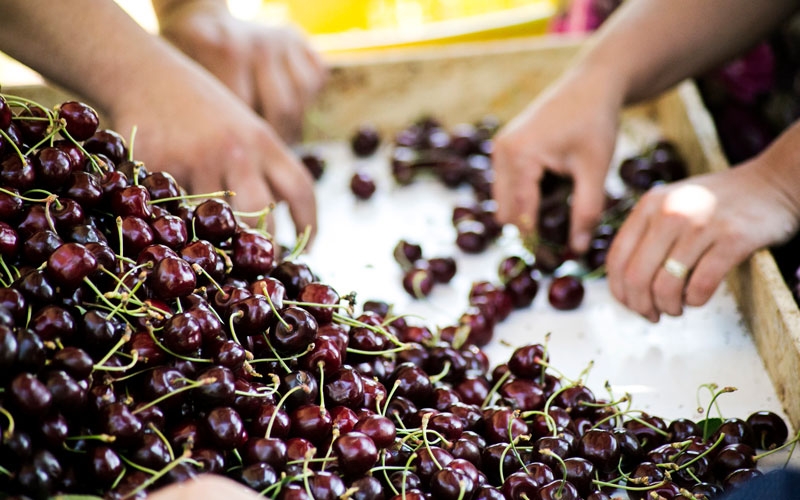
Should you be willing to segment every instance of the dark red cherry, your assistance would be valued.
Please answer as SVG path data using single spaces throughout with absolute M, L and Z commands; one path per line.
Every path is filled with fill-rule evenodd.
M 322 176 L 326 167 L 326 160 L 314 152 L 309 152 L 301 155 L 300 159 L 315 180 L 319 180 Z
M 552 279 L 548 291 L 548 300 L 553 307 L 560 310 L 573 310 L 580 306 L 583 300 L 584 294 L 584 288 L 580 278 L 575 276 L 567 275 Z
M 395 246 L 393 252 L 394 259 L 398 262 L 403 269 L 408 269 L 412 267 L 415 262 L 423 258 L 423 254 L 421 246 L 417 243 L 413 243 L 403 239 L 399 241 Z
M 9 389 L 11 399 L 17 408 L 18 408 L 25 414 L 32 417 L 39 417 L 45 414 L 49 410 L 52 401 L 52 397 L 45 384 L 35 377 L 35 375 L 28 373 L 21 373 L 12 380 Z
M 0 162 L 0 180 L 4 186 L 6 186 L 23 191 L 27 190 L 33 187 L 35 180 L 35 169 L 29 157 L 21 158 L 15 154 L 6 158 Z
M 360 125 L 351 139 L 351 148 L 354 154 L 359 157 L 366 157 L 372 155 L 377 149 L 380 143 L 381 139 L 380 133 L 374 125 L 364 124 Z
M 405 272 L 402 279 L 402 285 L 406 292 L 414 298 L 418 299 L 422 299 L 428 296 L 432 291 L 434 283 L 434 279 L 433 274 L 429 266 L 425 265 L 421 265 L 423 261 L 417 261 L 412 268 Z
M 228 239 L 233 236 L 236 231 L 236 220 L 232 208 L 227 202 L 217 199 L 209 199 L 196 207 L 194 211 L 193 226 L 197 237 L 213 243 L 218 243 Z
M 617 438 L 613 432 L 602 429 L 590 429 L 584 433 L 578 442 L 577 450 L 576 451 L 579 456 L 588 460 L 594 464 L 599 470 L 606 471 L 611 470 L 617 467 L 621 453 Z
M 316 445 L 322 444 L 330 435 L 332 428 L 332 419 L 330 413 L 318 405 L 314 404 L 299 406 L 290 414 L 292 433 L 296 436 L 307 439 Z
M 231 256 L 233 263 L 235 272 L 239 275 L 250 278 L 254 276 L 259 276 L 268 274 L 272 269 L 274 265 L 275 257 L 274 245 L 270 238 L 261 232 L 254 230 L 247 229 L 236 232 L 233 236 L 232 243 L 232 248 L 233 252 Z
M 436 257 L 428 260 L 430 271 L 434 281 L 437 283 L 441 283 L 445 284 L 450 282 L 457 272 L 456 260 L 451 257 Z
M 146 220 L 150 219 L 152 215 L 152 210 L 150 206 L 150 193 L 143 185 L 131 185 L 118 190 L 114 190 L 110 195 L 111 199 L 111 206 L 115 215 L 122 217 L 131 216 Z
M 42 183 L 43 186 L 49 188 L 60 188 L 68 178 L 72 168 L 72 163 L 68 154 L 59 148 L 53 147 L 44 147 L 35 153 L 33 160 L 33 165 L 37 181 Z
M 52 115 L 50 111 L 40 106 L 27 106 L 19 112 L 16 118 L 9 127 L 9 132 L 16 125 L 25 144 L 32 146 L 42 141 L 47 134 L 52 121 Z
M 301 289 L 311 282 L 318 281 L 307 264 L 298 262 L 288 261 L 282 261 L 271 271 L 270 276 L 280 281 L 285 287 L 287 298 L 293 300 L 297 298 Z
M 23 242 L 22 247 L 22 255 L 26 261 L 32 265 L 37 266 L 45 262 L 56 249 L 64 243 L 55 232 L 48 230 L 43 230 L 34 234 Z
M 372 175 L 364 169 L 360 169 L 354 173 L 350 181 L 350 190 L 359 200 L 367 200 L 371 198 L 377 189 L 375 181 Z
M 58 108 L 58 115 L 59 119 L 64 121 L 66 131 L 75 141 L 85 141 L 94 135 L 97 130 L 99 123 L 99 118 L 95 110 L 86 104 L 75 101 L 68 101 L 61 104 Z
M 98 129 L 93 135 L 84 141 L 83 147 L 88 153 L 95 154 L 102 154 L 112 160 L 115 164 L 119 165 L 128 157 L 128 152 L 125 140 L 120 134 L 115 131 L 108 129 Z
M 788 429 L 784 420 L 779 416 L 773 412 L 767 411 L 758 411 L 748 416 L 746 422 L 752 430 L 755 437 L 755 443 L 758 448 L 766 450 L 772 449 L 783 444 L 788 437 Z
M 303 306 L 309 313 L 313 315 L 319 325 L 331 323 L 334 313 L 337 312 L 336 307 L 339 303 L 340 297 L 334 288 L 329 285 L 317 282 L 313 282 L 308 284 L 301 289 L 297 299 L 300 302 L 308 304 Z
M 156 297 L 165 300 L 169 300 L 181 297 L 185 297 L 194 292 L 196 285 L 196 275 L 188 262 L 176 256 L 166 256 L 155 264 L 153 271 L 149 276 L 148 281 L 152 290 Z
M 220 280 L 224 277 L 225 267 L 225 263 L 222 257 L 218 254 L 216 249 L 209 241 L 198 239 L 189 243 L 180 250 L 180 254 L 182 258 L 191 264 L 199 266 L 203 272 L 198 272 L 198 280 L 199 284 L 204 284 L 208 282 L 208 276 L 215 280 Z
M 338 461 L 339 469 L 345 476 L 356 477 L 360 476 L 364 474 L 375 465 L 378 459 L 378 449 L 372 439 L 365 434 L 356 431 L 347 433 L 341 435 L 333 441 L 332 450 Z
M 459 221 L 456 225 L 457 236 L 456 237 L 456 245 L 463 251 L 467 253 L 474 254 L 483 252 L 488 246 L 490 239 L 485 225 L 480 221 L 469 219 L 464 219 Z
M 225 406 L 215 408 L 208 413 L 205 418 L 206 429 L 211 442 L 216 446 L 224 450 L 229 450 L 240 447 L 247 441 L 247 434 L 243 420 L 239 414 L 233 408 Z
M 583 500 L 578 490 L 570 481 L 564 480 L 555 480 L 544 485 L 539 489 L 538 496 L 539 500 Z
M 0 129 L 6 130 L 12 122 L 13 112 L 5 97 L 0 96 Z
M 547 363 L 550 359 L 545 353 L 545 347 L 540 344 L 531 344 L 517 348 L 508 360 L 508 367 L 512 374 L 521 378 L 534 379 L 541 376 L 543 372 L 543 367 L 542 362 Z
M 73 289 L 80 285 L 84 280 L 97 269 L 97 261 L 93 253 L 89 251 L 86 247 L 80 244 L 70 242 L 62 245 L 53 252 L 48 259 L 46 271 L 48 276 L 55 283 L 67 289 Z
M 318 330 L 318 324 L 315 318 L 307 311 L 299 307 L 288 306 L 279 313 L 283 321 L 276 321 L 274 325 L 269 332 L 269 337 L 273 347 L 280 353 L 287 354 L 298 353 L 304 351 L 315 338 Z

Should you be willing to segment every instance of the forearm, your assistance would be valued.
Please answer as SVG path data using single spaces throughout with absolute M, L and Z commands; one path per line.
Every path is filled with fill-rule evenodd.
M 732 58 L 764 38 L 796 9 L 800 3 L 796 0 L 770 0 L 766 2 L 746 0 L 627 0 L 598 31 L 581 57 L 577 66 L 582 74 L 613 82 L 623 104 L 633 103 L 655 96 L 684 79 L 701 73 Z
M 207 78 L 199 67 L 159 38 L 149 34 L 112 1 L 74 0 L 67 2 L 53 2 L 46 0 L 7 0 L 0 3 L 0 49 L 34 69 L 55 83 L 88 100 L 103 112 L 109 112 L 120 98 L 133 99 L 145 92 L 153 92 L 168 79 L 176 81 L 198 78 Z

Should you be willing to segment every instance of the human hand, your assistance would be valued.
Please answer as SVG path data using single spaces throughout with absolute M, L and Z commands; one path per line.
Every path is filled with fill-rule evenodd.
M 158 490 L 147 496 L 152 500 L 193 500 L 199 498 L 224 498 L 228 500 L 254 500 L 262 498 L 254 491 L 230 479 L 212 474 L 202 474 L 196 478 L 179 483 L 174 483 Z
M 309 45 L 300 31 L 291 26 L 269 26 L 232 17 L 223 1 L 166 1 L 164 9 L 157 9 L 161 34 L 175 46 L 206 68 L 271 124 L 283 139 L 291 143 L 301 139 L 303 114 L 325 82 L 327 73 L 322 59 Z
M 587 251 L 591 233 L 603 210 L 605 198 L 605 180 L 612 156 L 616 139 L 621 101 L 600 85 L 579 76 L 567 76 L 546 90 L 520 114 L 500 130 L 494 139 L 493 162 L 496 175 L 492 194 L 498 205 L 497 216 L 500 223 L 514 223 L 524 236 L 534 232 L 539 211 L 540 195 L 539 184 L 546 170 L 573 178 L 574 190 L 571 203 L 570 245 L 578 254 Z
M 258 213 L 276 201 L 286 201 L 298 234 L 309 227 L 314 235 L 316 228 L 316 207 L 312 178 L 302 163 L 291 152 L 267 123 L 214 78 L 190 64 L 181 64 L 173 70 L 169 78 L 153 78 L 148 86 L 134 86 L 118 98 L 107 111 L 114 129 L 126 136 L 136 127 L 133 157 L 143 161 L 148 169 L 170 172 L 183 187 L 193 194 L 206 194 L 226 189 L 236 194 L 229 201 L 235 210 Z M 268 230 L 274 230 L 272 218 L 268 217 Z M 242 217 L 247 223 L 255 222 L 255 217 Z
M 694 177 L 677 183 L 659 186 L 650 190 L 641 198 L 616 235 L 606 261 L 606 271 L 611 292 L 621 303 L 653 322 L 657 322 L 662 313 L 674 316 L 681 315 L 684 305 L 701 306 L 709 300 L 728 272 L 757 249 L 788 239 L 797 228 L 797 209 L 780 187 L 780 179 L 771 178 L 757 160 L 723 172 Z M 670 259 L 678 263 L 672 274 L 665 268 L 665 262 Z

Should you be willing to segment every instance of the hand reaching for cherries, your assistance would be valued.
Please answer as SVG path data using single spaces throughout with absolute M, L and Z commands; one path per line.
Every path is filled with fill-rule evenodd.
M 320 57 L 307 43 L 300 31 L 290 26 L 268 26 L 235 18 L 229 11 L 224 1 L 154 0 L 153 4 L 159 22 L 161 35 L 213 74 L 271 124 L 285 141 L 295 142 L 301 139 L 303 113 L 325 82 L 326 70 Z
M 788 196 L 783 187 L 784 180 L 773 176 L 768 167 L 772 158 L 767 156 L 720 173 L 705 175 L 654 188 L 642 197 L 617 234 L 606 261 L 610 289 L 618 300 L 651 321 L 657 322 L 661 313 L 676 316 L 681 314 L 684 305 L 701 306 L 707 302 L 723 280 L 728 271 L 743 261 L 757 249 L 786 240 L 796 231 L 798 224 L 797 201 Z M 673 269 L 666 262 L 679 263 Z
M 568 75 L 548 90 L 528 108 L 500 130 L 495 137 L 492 158 L 496 175 L 492 194 L 497 203 L 497 219 L 502 223 L 514 223 L 525 236 L 534 231 L 540 204 L 539 185 L 546 170 L 572 178 L 574 182 L 574 194 L 572 201 L 569 242 L 572 249 L 579 253 L 587 252 L 592 231 L 599 221 L 605 200 L 604 182 L 610 163 L 617 134 L 619 115 L 618 99 L 608 96 L 609 91 L 599 86 L 583 85 L 581 74 Z

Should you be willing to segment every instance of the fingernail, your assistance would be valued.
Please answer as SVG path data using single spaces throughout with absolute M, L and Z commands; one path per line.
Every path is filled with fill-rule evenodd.
M 576 233 L 573 239 L 573 248 L 577 251 L 581 253 L 588 249 L 589 244 L 590 240 L 590 235 L 586 232 L 580 232 Z

